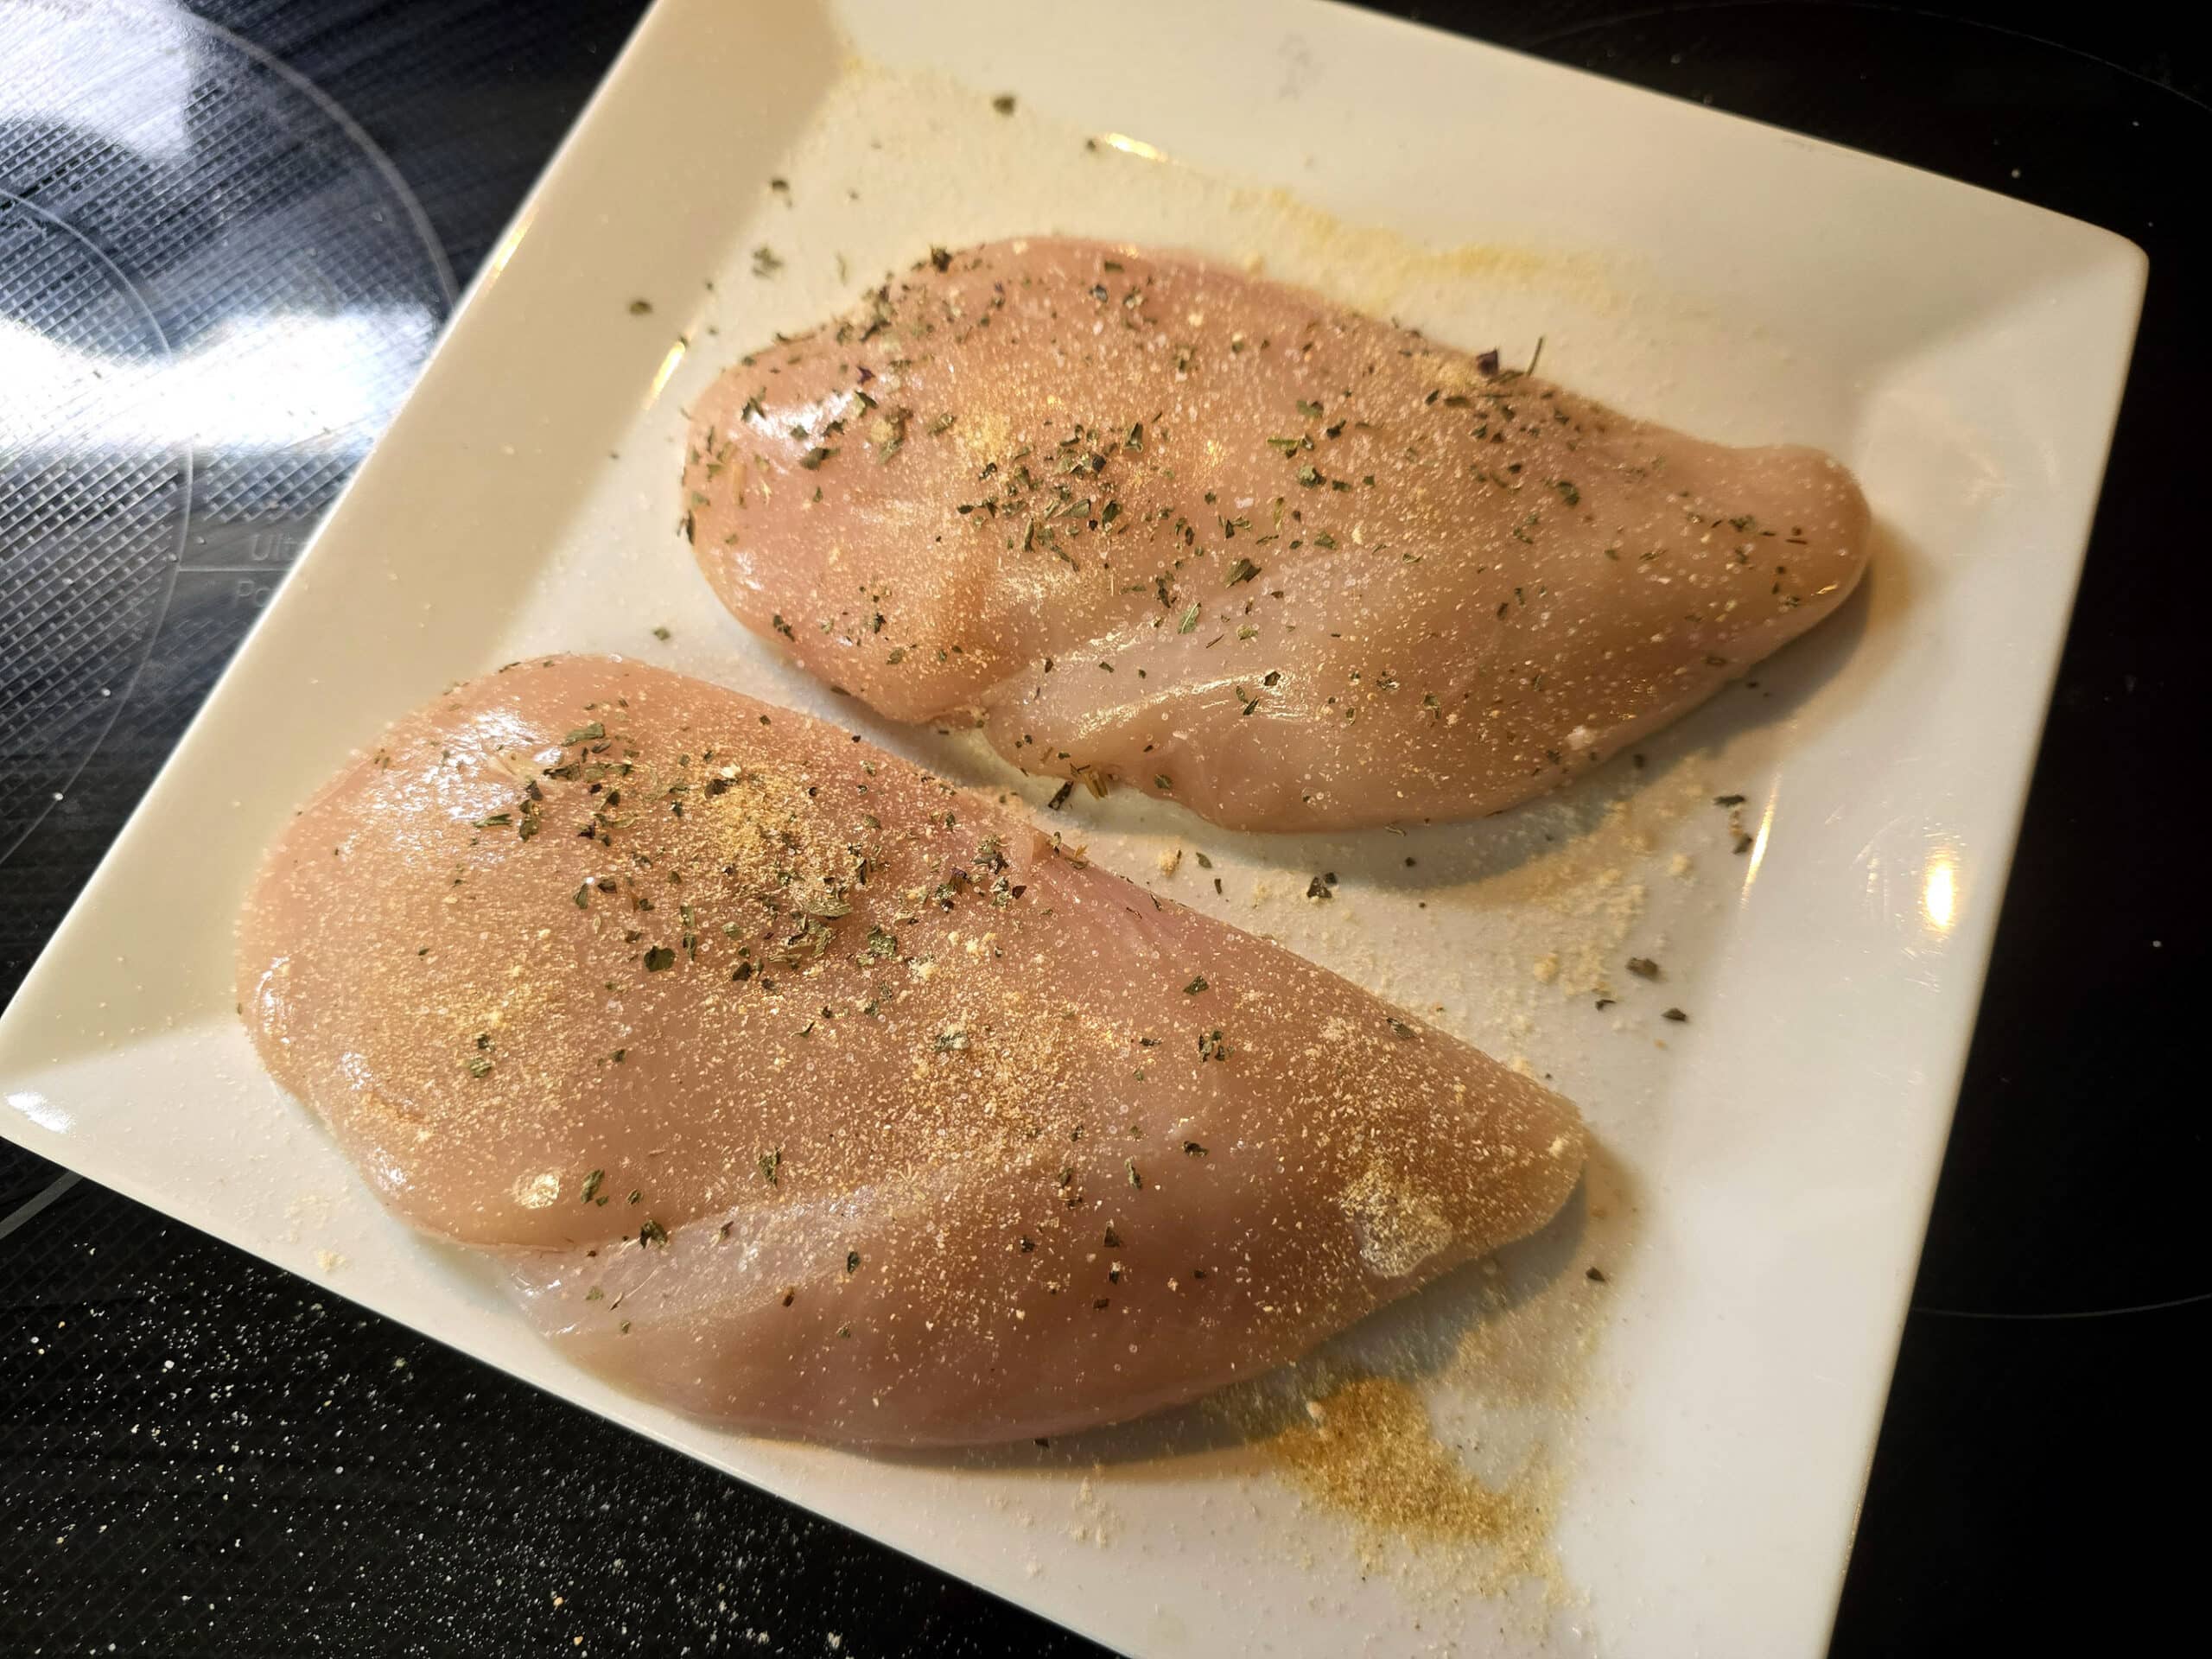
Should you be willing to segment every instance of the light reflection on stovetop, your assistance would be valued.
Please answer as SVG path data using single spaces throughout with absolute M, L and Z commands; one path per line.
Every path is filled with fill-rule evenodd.
M 410 385 L 454 297 L 453 276 L 418 202 L 364 132 L 327 95 L 257 48 L 173 6 L 14 0 L 0 17 L 0 860 L 54 810 L 118 717 L 159 645 L 225 653 Z

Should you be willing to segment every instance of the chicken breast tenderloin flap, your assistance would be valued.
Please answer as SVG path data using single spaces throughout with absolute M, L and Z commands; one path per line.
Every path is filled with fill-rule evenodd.
M 1868 509 L 1847 469 L 1809 448 L 1729 449 L 1624 417 L 1554 385 L 1277 285 L 1187 257 L 1042 238 L 937 254 L 844 322 L 765 350 L 732 367 L 696 406 L 687 457 L 685 526 L 702 569 L 727 606 L 815 674 L 904 721 L 976 715 L 1001 753 L 1027 770 L 1147 790 L 1236 829 L 1325 829 L 1491 813 L 1557 785 L 1694 706 L 1840 605 L 1866 562 Z
M 1577 1182 L 1585 1135 L 1571 1105 L 1278 947 L 1159 899 L 1040 836 L 1023 820 L 827 726 L 685 677 L 612 659 L 537 660 L 461 686 L 398 725 L 302 810 L 270 855 L 242 924 L 239 1004 L 271 1072 L 320 1114 L 387 1205 L 424 1231 L 511 1253 L 513 1281 L 543 1328 L 582 1363 L 648 1395 L 734 1424 L 867 1442 L 954 1443 L 1046 1434 L 1128 1417 L 1267 1368 L 1452 1266 L 1541 1227 Z

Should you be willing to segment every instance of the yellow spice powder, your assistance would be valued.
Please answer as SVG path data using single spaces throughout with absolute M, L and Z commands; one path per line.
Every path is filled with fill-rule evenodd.
M 1294 1422 L 1263 1444 L 1268 1459 L 1313 1501 L 1373 1530 L 1412 1542 L 1487 1546 L 1496 1553 L 1497 1577 L 1550 1577 L 1541 1470 L 1532 1463 L 1500 1487 L 1491 1487 L 1470 1471 L 1434 1432 L 1426 1407 L 1411 1385 L 1395 1378 L 1365 1374 L 1348 1378 L 1313 1401 L 1304 1422 Z

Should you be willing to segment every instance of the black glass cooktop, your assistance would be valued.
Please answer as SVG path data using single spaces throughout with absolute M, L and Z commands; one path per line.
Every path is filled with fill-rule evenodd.
M 1497 3 L 1392 9 L 1596 72 L 1905 160 L 2110 226 L 2151 252 L 2150 301 L 1834 1644 L 1837 1656 L 2044 1649 L 2077 1630 L 2130 1653 L 2196 1573 L 2207 1446 L 2194 1356 L 2212 1338 L 2212 1275 L 2198 1225 L 2206 1095 L 2182 1052 L 2208 958 L 2200 829 L 2184 805 L 2206 696 L 2188 670 L 2202 543 L 2196 409 L 2212 359 L 2202 316 L 2207 65 L 2145 5 Z M 308 531 L 397 404 L 445 314 L 636 19 L 625 0 L 0 0 L 0 995 L 13 990 Z M 0 1654 L 515 1653 L 1061 1654 L 1089 1645 L 966 1586 L 606 1425 L 0 1143 Z

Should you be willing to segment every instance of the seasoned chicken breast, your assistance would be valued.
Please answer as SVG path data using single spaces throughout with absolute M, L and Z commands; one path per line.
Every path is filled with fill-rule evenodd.
M 270 1071 L 320 1115 L 387 1205 L 425 1231 L 507 1254 L 516 1286 L 546 1331 L 587 1366 L 684 1409 L 750 1427 L 867 1442 L 963 1442 L 1042 1434 L 1129 1417 L 1269 1366 L 1449 1268 L 1541 1226 L 1577 1181 L 1585 1137 L 1573 1108 L 1536 1084 L 1277 947 L 1152 897 L 992 805 L 832 728 L 697 681 L 613 659 L 556 657 L 462 684 L 395 727 L 301 811 L 270 855 L 242 920 L 238 998 Z
M 1552 385 L 1284 287 L 1183 256 L 1040 238 L 943 253 L 870 295 L 858 315 L 734 365 L 695 408 L 684 478 L 686 534 L 723 603 L 810 671 L 899 720 L 978 719 L 998 750 L 1025 770 L 1148 791 L 1236 829 L 1315 830 L 1491 813 L 1555 786 L 1685 711 L 1835 608 L 1866 562 L 1868 509 L 1847 470 L 1809 448 L 1731 449 L 1629 419 Z

